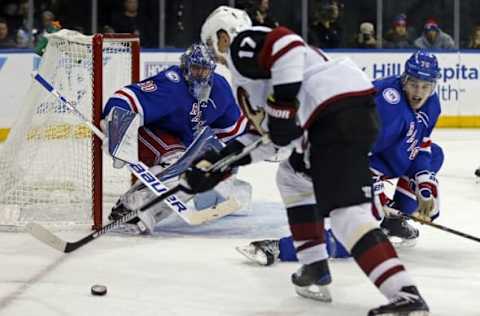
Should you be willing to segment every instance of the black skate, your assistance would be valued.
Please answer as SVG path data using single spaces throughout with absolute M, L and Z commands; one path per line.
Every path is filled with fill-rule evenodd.
M 255 241 L 246 246 L 237 246 L 235 249 L 247 258 L 252 261 L 256 263 L 264 266 L 268 266 L 273 264 L 276 260 L 280 252 L 279 247 L 279 240 L 261 240 L 259 241 Z
M 429 315 L 429 309 L 427 305 L 419 293 L 415 286 L 410 286 L 406 287 L 403 287 L 396 298 L 393 299 L 391 303 L 376 308 L 369 311 L 368 316 L 386 315 L 391 316 L 424 316 Z
M 407 247 L 413 247 L 416 243 L 419 236 L 419 230 L 413 226 L 408 223 L 406 218 L 399 216 L 389 216 L 385 217 L 380 226 L 384 232 L 389 238 L 392 243 L 396 246 Z
M 331 302 L 332 300 L 328 287 L 332 280 L 329 270 L 327 259 L 319 261 L 306 265 L 304 265 L 296 272 L 291 277 L 292 282 L 298 295 L 308 298 L 324 302 Z

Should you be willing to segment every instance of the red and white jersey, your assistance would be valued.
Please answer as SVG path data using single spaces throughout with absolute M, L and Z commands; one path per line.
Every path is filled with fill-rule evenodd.
M 263 107 L 266 103 L 267 97 L 273 93 L 273 86 L 298 82 L 302 83 L 297 97 L 300 105 L 297 115 L 300 123 L 304 128 L 308 128 L 315 119 L 316 115 L 327 107 L 344 98 L 354 96 L 371 95 L 375 93 L 375 89 L 367 75 L 349 58 L 332 59 L 319 49 L 307 45 L 301 37 L 285 27 L 280 27 L 273 29 L 256 26 L 248 29 L 238 34 L 234 39 L 230 48 L 229 63 L 235 85 L 243 87 L 248 93 L 250 102 L 253 108 Z

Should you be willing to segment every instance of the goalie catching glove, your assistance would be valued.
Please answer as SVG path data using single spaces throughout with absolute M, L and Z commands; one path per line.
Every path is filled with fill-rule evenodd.
M 268 121 L 268 126 L 270 138 L 275 145 L 283 147 L 288 145 L 295 139 L 299 138 L 304 133 L 301 127 L 297 125 L 296 114 L 298 107 L 298 102 L 296 99 L 292 102 L 277 102 L 273 96 L 269 96 L 267 100 L 267 104 L 265 107 L 265 112 L 267 113 Z
M 417 198 L 418 206 L 416 211 L 418 214 L 417 216 L 422 219 L 430 221 L 438 217 L 439 213 L 438 202 L 438 182 L 436 178 L 434 173 L 426 170 L 416 173 L 415 178 L 415 185 L 416 183 L 415 193 Z
M 241 165 L 249 164 L 251 160 L 250 156 L 248 155 L 231 164 L 222 171 L 218 170 L 214 171 L 210 169 L 215 163 L 230 154 L 240 153 L 245 146 L 237 141 L 232 141 L 219 152 L 215 150 L 209 150 L 200 158 L 194 161 L 189 169 L 185 172 L 182 180 L 183 184 L 186 188 L 186 192 L 190 194 L 195 194 L 204 192 L 212 189 L 223 180 L 227 178 L 233 173 L 233 169 Z

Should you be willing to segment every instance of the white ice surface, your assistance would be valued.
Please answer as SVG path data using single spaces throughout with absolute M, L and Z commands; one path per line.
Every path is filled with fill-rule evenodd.
M 263 163 L 242 169 L 240 176 L 254 184 L 253 212 L 250 216 L 226 218 L 200 227 L 188 227 L 175 220 L 163 224 L 157 236 L 147 237 L 104 236 L 72 254 L 65 255 L 49 248 L 23 233 L 0 233 L 0 315 L 64 316 L 69 315 L 157 315 L 214 316 L 218 315 L 249 316 L 364 315 L 371 308 L 386 302 L 352 260 L 332 261 L 331 266 L 334 279 L 331 289 L 334 300 L 332 304 L 324 304 L 300 298 L 294 292 L 289 280 L 291 274 L 298 266 L 294 263 L 280 263 L 268 268 L 251 265 L 234 250 L 234 246 L 247 243 L 253 239 L 279 237 L 289 232 L 274 181 L 275 165 Z M 400 256 L 431 307 L 432 315 L 459 316 L 480 315 L 480 244 L 428 227 L 421 227 L 421 238 L 415 248 L 399 251 Z M 438 130 L 432 138 L 444 148 L 446 160 L 439 177 L 441 183 L 442 213 L 437 222 L 479 237 L 480 185 L 472 174 L 480 162 L 480 130 Z M 90 286 L 97 283 L 108 286 L 108 294 L 103 297 L 90 296 Z M 62 235 L 72 240 L 80 238 L 86 232 L 69 232 Z

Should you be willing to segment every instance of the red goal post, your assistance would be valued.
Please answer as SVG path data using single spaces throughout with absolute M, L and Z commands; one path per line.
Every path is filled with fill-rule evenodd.
M 0 227 L 15 230 L 22 227 L 29 222 L 36 222 L 65 229 L 78 226 L 101 227 L 105 217 L 120 195 L 128 189 L 131 183 L 131 177 L 127 170 L 116 170 L 111 165 L 111 159 L 102 152 L 101 141 L 64 106 L 31 80 L 30 87 L 21 104 L 21 110 L 5 144 L 0 149 Z M 109 96 L 123 86 L 139 81 L 139 62 L 140 46 L 138 37 L 130 34 L 98 34 L 87 36 L 71 30 L 61 30 L 48 36 L 48 44 L 38 72 L 52 83 L 65 97 L 73 101 L 78 109 L 97 126 L 99 126 L 103 106 Z

